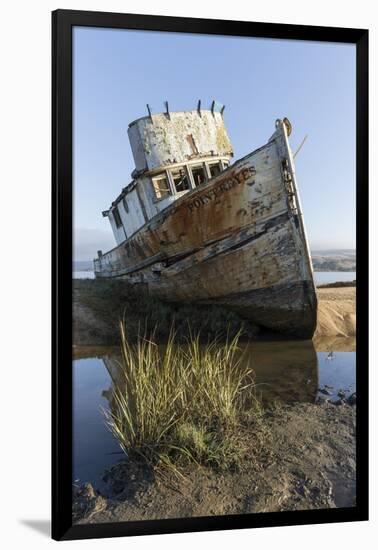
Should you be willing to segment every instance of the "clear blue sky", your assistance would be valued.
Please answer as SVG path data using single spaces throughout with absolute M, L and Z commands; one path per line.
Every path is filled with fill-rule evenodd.
M 75 260 L 93 259 L 98 248 L 105 251 L 115 245 L 108 220 L 100 215 L 131 179 L 134 164 L 127 135 L 128 123 L 146 114 L 146 102 L 156 113 L 164 110 L 163 102 L 168 99 L 171 111 L 195 109 L 199 98 L 204 108 L 210 106 L 213 98 L 225 104 L 225 121 L 234 149 L 236 159 L 263 145 L 273 132 L 275 119 L 287 116 L 293 125 L 291 145 L 294 152 L 307 133 L 308 138 L 296 159 L 297 178 L 311 249 L 355 248 L 355 46 L 344 44 L 273 40 L 137 31 L 84 28 L 74 29 L 74 210 Z

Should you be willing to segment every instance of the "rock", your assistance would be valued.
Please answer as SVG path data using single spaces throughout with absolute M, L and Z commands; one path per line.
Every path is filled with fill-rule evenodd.
M 346 404 L 346 403 L 345 399 L 343 399 L 341 398 L 333 403 L 337 406 L 341 406 Z
M 322 405 L 320 404 L 325 404 L 330 402 L 330 399 L 322 396 L 318 396 L 316 402 L 317 404 Z
M 328 389 L 326 388 L 328 387 L 323 387 L 325 388 L 320 388 L 317 390 L 321 393 L 325 395 L 330 395 L 328 396 L 332 395 L 333 392 Z
M 349 405 L 356 405 L 357 398 L 356 397 L 356 393 L 354 393 L 356 392 L 352 393 L 349 397 L 347 401 Z
M 95 513 L 101 511 L 106 508 L 107 504 L 106 500 L 95 490 L 91 483 L 86 483 L 78 487 L 74 486 L 73 491 L 73 501 L 72 512 L 74 524 L 84 518 L 88 518 Z
M 346 396 L 346 394 L 344 390 L 339 390 L 337 394 L 339 398 L 340 397 L 342 399 L 344 399 Z
M 112 480 L 111 486 L 112 492 L 116 495 L 122 493 L 125 487 L 125 483 L 122 480 L 116 479 L 113 482 Z

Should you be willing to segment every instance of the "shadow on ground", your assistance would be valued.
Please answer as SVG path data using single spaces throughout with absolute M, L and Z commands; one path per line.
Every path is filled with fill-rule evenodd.
M 27 519 L 26 519 L 19 520 L 21 524 L 26 526 L 36 531 L 45 536 L 50 537 L 51 535 L 51 521 L 46 519 L 47 520 L 37 520 Z

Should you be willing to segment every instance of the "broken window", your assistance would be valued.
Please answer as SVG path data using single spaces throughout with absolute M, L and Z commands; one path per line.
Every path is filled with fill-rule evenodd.
M 113 210 L 113 214 L 116 226 L 118 228 L 122 226 L 122 222 L 117 205 Z
M 211 176 L 211 178 L 215 177 L 221 173 L 221 170 L 219 162 L 215 163 L 213 163 L 209 164 L 209 169 Z
M 180 192 L 185 190 L 190 189 L 190 187 L 188 175 L 184 167 L 181 168 L 176 170 L 172 170 L 172 172 L 171 173 L 175 188 L 177 192 Z
M 128 204 L 125 196 L 123 199 L 123 205 L 126 212 L 127 214 L 129 211 L 129 209 Z
M 194 183 L 196 187 L 206 182 L 206 174 L 203 166 L 201 165 L 198 165 L 191 167 L 192 176 L 193 176 Z
M 161 199 L 166 197 L 171 194 L 171 192 L 167 176 L 165 175 L 160 175 L 152 179 L 152 181 L 155 193 L 157 199 Z

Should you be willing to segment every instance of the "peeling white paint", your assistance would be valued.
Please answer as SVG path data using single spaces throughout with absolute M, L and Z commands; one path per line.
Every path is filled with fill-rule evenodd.
M 207 178 L 211 177 L 209 165 L 218 162 L 221 170 L 228 166 L 233 153 L 232 146 L 226 131 L 222 115 L 218 112 L 204 111 L 173 112 L 168 115 L 163 113 L 141 118 L 130 124 L 128 134 L 135 162 L 135 178 L 123 191 L 106 212 L 117 244 L 121 244 L 142 227 L 145 223 L 196 186 L 190 167 L 201 165 Z M 152 178 L 158 175 L 166 176 L 171 193 L 159 200 L 153 187 Z M 190 188 L 181 192 L 176 190 L 171 172 L 179 167 L 186 171 Z M 116 224 L 117 208 L 121 224 Z M 124 200 L 128 204 L 126 209 Z
M 130 125 L 128 132 L 131 146 L 137 171 L 147 170 L 151 171 L 166 165 L 185 163 L 195 157 L 225 156 L 230 157 L 233 153 L 232 146 L 225 128 L 223 118 L 219 112 L 203 111 L 188 111 L 186 112 L 171 112 L 169 117 L 165 114 L 157 114 L 139 119 Z

